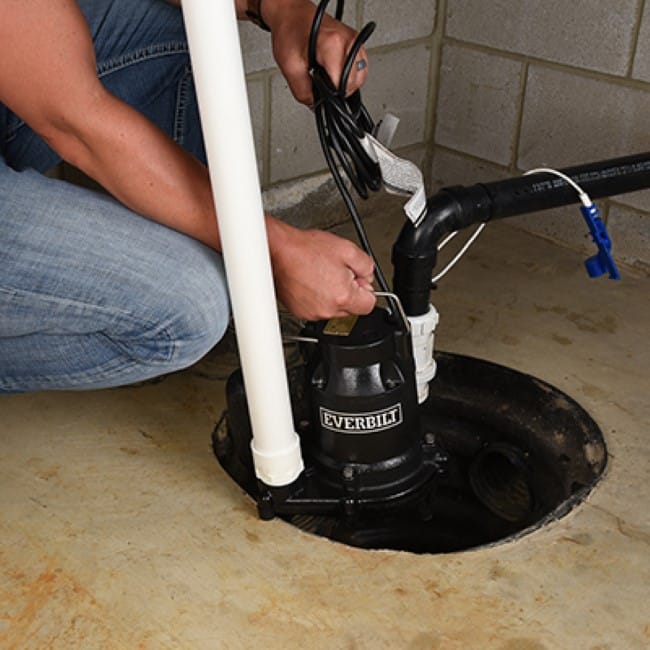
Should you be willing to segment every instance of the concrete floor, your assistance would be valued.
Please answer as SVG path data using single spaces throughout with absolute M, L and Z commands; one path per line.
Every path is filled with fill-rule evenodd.
M 248 498 L 226 476 L 210 452 L 210 433 L 224 406 L 223 383 L 231 358 L 213 358 L 157 384 L 83 394 L 37 394 L 0 398 L 0 648 L 222 649 L 277 648 L 551 650 L 555 649 L 630 650 L 650 647 L 649 543 L 650 539 L 647 424 L 650 419 L 649 279 L 624 269 L 622 283 L 586 279 L 580 255 L 501 223 L 488 227 L 464 261 L 442 283 L 433 298 L 442 316 L 438 338 L 440 349 L 483 357 L 538 376 L 574 396 L 599 423 L 607 439 L 611 459 L 604 478 L 584 504 L 563 519 L 520 540 L 490 548 L 439 556 L 352 549 L 302 532 L 281 521 L 261 522 Z M 402 218 L 383 216 L 369 220 L 371 237 L 386 255 Z

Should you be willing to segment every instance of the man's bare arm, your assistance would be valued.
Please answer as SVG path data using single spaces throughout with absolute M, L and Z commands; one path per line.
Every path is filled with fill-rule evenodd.
M 219 244 L 205 168 L 138 112 L 106 91 L 97 77 L 93 45 L 86 22 L 74 0 L 8 0 L 3 3 L 3 18 L 0 24 L 0 100 L 22 118 L 66 160 L 96 180 L 128 207 L 159 222 L 182 231 L 216 248 Z
M 94 50 L 87 24 L 74 0 L 4 0 L 0 34 L 0 100 L 23 119 L 65 159 L 99 182 L 120 201 L 136 212 L 189 235 L 217 249 L 220 245 L 207 169 L 141 114 L 105 90 L 96 75 Z M 280 299 L 297 316 L 309 319 L 369 311 L 375 303 L 368 284 L 372 270 L 371 260 L 353 244 L 327 233 L 298 230 L 267 216 L 269 245 Z

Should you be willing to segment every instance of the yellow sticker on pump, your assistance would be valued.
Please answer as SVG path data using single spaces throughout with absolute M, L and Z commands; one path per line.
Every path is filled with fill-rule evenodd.
M 358 319 L 358 315 L 351 315 L 349 316 L 330 319 L 323 330 L 324 334 L 336 336 L 349 336 Z

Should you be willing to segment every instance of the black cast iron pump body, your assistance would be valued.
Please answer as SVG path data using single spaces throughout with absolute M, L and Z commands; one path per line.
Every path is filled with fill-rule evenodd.
M 435 470 L 435 458 L 430 456 L 431 447 L 423 448 L 420 432 L 418 404 L 414 381 L 415 371 L 408 328 L 395 323 L 386 310 L 380 308 L 365 317 L 314 323 L 307 326 L 305 333 L 315 336 L 319 343 L 307 349 L 307 370 L 311 423 L 303 439 L 327 493 L 343 495 L 361 504 L 398 499 L 423 485 Z

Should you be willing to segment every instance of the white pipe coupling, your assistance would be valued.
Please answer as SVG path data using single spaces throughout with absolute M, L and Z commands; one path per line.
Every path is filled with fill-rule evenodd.
M 261 480 L 267 485 L 276 487 L 288 485 L 296 479 L 302 471 L 303 465 L 300 443 L 300 439 L 295 432 L 288 443 L 283 439 L 286 445 L 284 448 L 265 450 L 259 449 L 255 444 L 259 441 L 254 438 L 251 442 L 251 448 L 256 475 Z
M 430 305 L 428 312 L 424 315 L 408 317 L 411 328 L 412 345 L 415 364 L 418 402 L 422 403 L 427 399 L 429 392 L 429 383 L 434 377 L 436 373 L 436 363 L 433 357 L 434 347 L 435 330 L 439 320 L 439 315 L 434 306 Z

